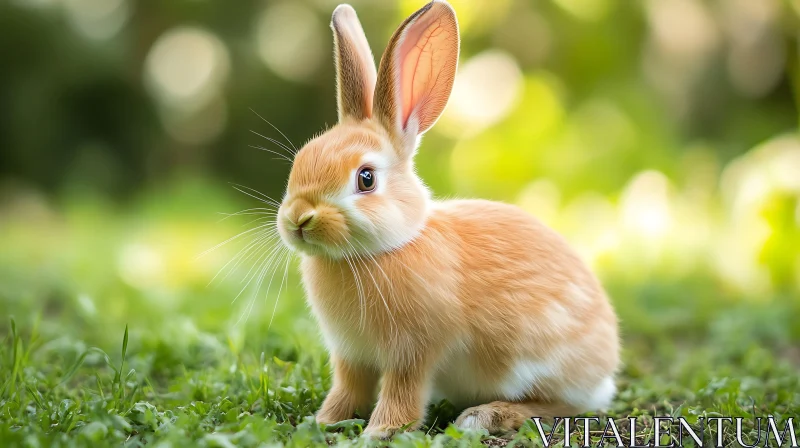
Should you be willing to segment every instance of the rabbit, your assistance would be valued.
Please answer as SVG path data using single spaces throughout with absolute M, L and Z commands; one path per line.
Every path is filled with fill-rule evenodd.
M 516 206 L 484 200 L 435 200 L 415 171 L 413 159 L 423 134 L 436 123 L 450 96 L 457 67 L 460 39 L 455 11 L 443 0 L 433 0 L 406 19 L 394 33 L 376 71 L 372 53 L 354 9 L 343 3 L 332 14 L 337 88 L 338 123 L 303 146 L 295 156 L 276 222 L 282 242 L 299 255 L 302 281 L 309 305 L 320 327 L 333 370 L 333 384 L 315 418 L 323 425 L 371 413 L 365 435 L 382 438 L 421 426 L 429 401 L 444 398 L 464 410 L 455 422 L 456 426 L 498 433 L 516 430 L 527 418 L 565 416 L 606 408 L 616 393 L 615 380 L 620 350 L 617 317 L 600 283 L 562 237 Z

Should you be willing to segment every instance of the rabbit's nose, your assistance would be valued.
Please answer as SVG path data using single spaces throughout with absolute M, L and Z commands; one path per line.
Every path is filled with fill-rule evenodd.
M 293 232 L 297 238 L 301 239 L 305 239 L 306 237 L 305 231 L 311 230 L 313 224 L 313 220 L 316 215 L 316 213 L 312 210 L 304 213 L 297 218 L 294 222 L 295 226 L 295 230 Z
M 312 221 L 316 214 L 314 207 L 311 203 L 301 198 L 298 198 L 289 203 L 285 208 L 285 213 L 286 223 L 291 230 L 300 230 L 305 226 L 308 230 L 308 226 L 312 224 Z
M 295 224 L 298 230 L 302 230 L 304 227 L 309 225 L 315 216 L 315 211 L 309 211 L 300 216 L 297 220 Z

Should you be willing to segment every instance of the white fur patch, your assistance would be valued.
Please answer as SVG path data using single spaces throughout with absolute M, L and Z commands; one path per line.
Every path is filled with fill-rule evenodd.
M 559 303 L 553 302 L 548 305 L 544 312 L 544 319 L 551 325 L 560 330 L 571 326 L 574 322 L 573 318 L 565 307 Z
M 350 181 L 338 192 L 327 199 L 339 208 L 351 222 L 351 233 L 361 234 L 362 238 L 351 238 L 352 251 L 377 253 L 399 247 L 411 240 L 422 230 L 422 223 L 409 223 L 406 217 L 396 201 L 387 200 L 381 210 L 378 216 L 368 217 L 358 206 L 358 202 L 367 195 L 358 193 L 357 182 L 357 167 L 350 172 Z M 361 160 L 361 166 L 368 165 L 374 167 L 376 178 L 376 188 L 368 195 L 389 196 L 389 191 L 407 190 L 408 186 L 400 184 L 394 185 L 389 185 L 390 170 L 393 158 L 384 150 L 365 153 Z M 429 193 L 419 179 L 415 178 L 418 188 L 427 197 Z
M 503 395 L 509 400 L 520 399 L 524 398 L 532 392 L 532 388 L 538 383 L 541 383 L 544 379 L 554 377 L 557 373 L 557 368 L 552 362 L 544 361 L 523 360 L 517 362 L 501 384 L 500 389 Z
M 568 287 L 567 296 L 573 301 L 582 305 L 589 305 L 592 301 L 591 297 L 585 292 L 583 288 L 571 282 Z
M 465 429 L 472 429 L 476 430 L 483 429 L 483 427 L 480 422 L 478 418 L 474 416 L 466 416 L 460 425 L 460 428 Z
M 562 393 L 564 401 L 577 407 L 584 411 L 605 409 L 610 403 L 616 393 L 616 386 L 612 377 L 608 375 L 592 387 L 577 387 L 573 386 L 565 388 Z

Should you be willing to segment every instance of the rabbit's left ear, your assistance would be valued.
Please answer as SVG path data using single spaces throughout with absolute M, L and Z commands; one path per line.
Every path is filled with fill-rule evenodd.
M 416 137 L 426 131 L 436 122 L 443 111 L 451 93 L 457 66 L 459 51 L 459 32 L 455 12 L 449 4 L 442 0 L 434 0 L 406 19 L 392 37 L 380 63 L 374 103 L 375 116 L 389 132 L 407 142 L 416 141 Z
M 376 82 L 376 70 L 372 53 L 362 27 L 354 10 L 350 5 L 341 4 L 333 12 L 331 26 L 334 36 L 334 48 L 337 77 L 337 99 L 338 117 L 340 122 L 347 118 L 361 120 L 372 117 L 373 94 Z

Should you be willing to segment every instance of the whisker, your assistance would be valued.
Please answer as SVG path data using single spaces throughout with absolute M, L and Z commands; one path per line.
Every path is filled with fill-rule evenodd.
M 264 118 L 254 110 L 255 109 L 250 108 L 251 111 L 261 119 L 271 126 L 274 129 L 281 134 L 292 147 L 295 151 L 295 153 L 297 152 L 297 148 L 292 142 L 283 132 L 270 122 Z
M 360 331 L 363 331 L 366 318 L 366 300 L 362 285 L 361 284 L 361 280 L 354 265 L 354 262 L 350 260 L 347 249 L 336 245 L 342 250 L 343 256 L 350 269 L 353 276 L 356 287 L 359 304 L 360 313 L 359 318 L 359 327 Z M 347 239 L 340 230 L 339 233 L 343 241 L 347 242 Z
M 233 237 L 228 238 L 228 239 L 218 244 L 211 248 L 204 251 L 195 258 L 198 259 L 213 251 L 222 246 L 232 241 L 250 233 L 256 231 L 260 230 L 269 225 L 269 223 L 262 225 L 242 232 Z
M 274 226 L 275 230 L 277 230 L 277 222 L 275 216 L 263 216 L 251 220 L 241 226 L 247 227 L 255 223 L 263 223 L 261 225 L 270 225 L 270 224 Z
M 249 226 L 251 224 L 260 221 L 266 223 L 277 223 L 277 213 L 250 212 L 245 212 L 243 213 L 233 214 L 229 214 L 220 220 L 220 222 L 230 218 L 234 216 L 260 216 L 240 225 L 243 227 Z
M 366 300 L 361 281 L 353 262 L 346 253 L 344 254 L 344 258 L 349 266 L 355 282 L 357 291 L 357 295 L 359 300 L 359 307 L 360 311 L 359 320 L 359 327 L 360 331 L 363 331 L 366 318 Z
M 261 268 L 265 269 L 269 265 L 265 266 L 263 264 L 271 262 L 274 257 L 278 255 L 281 244 L 276 244 L 271 248 L 264 252 L 264 254 L 259 257 L 257 262 L 252 265 L 245 276 L 242 282 L 249 278 L 238 294 L 234 298 L 232 302 L 233 303 L 238 299 L 257 276 L 258 269 Z M 260 247 L 264 247 L 262 246 L 268 242 L 263 242 Z M 252 272 L 256 269 L 256 273 Z
M 272 153 L 273 154 L 277 155 L 283 160 L 285 160 L 291 163 L 294 161 L 290 158 L 284 154 L 261 146 L 253 145 L 247 145 L 251 148 L 260 150 Z
M 272 238 L 274 238 L 274 233 L 268 232 L 256 238 L 243 249 L 239 251 L 236 255 L 223 266 L 214 278 L 216 278 L 230 263 L 234 263 L 227 272 L 219 281 L 223 281 L 229 277 L 231 273 L 235 271 L 243 262 L 251 259 L 258 254 L 261 249 L 266 245 L 270 243 Z M 245 276 L 246 279 L 252 270 L 252 266 Z
M 394 328 L 396 328 L 396 322 L 392 313 L 388 305 L 388 303 L 383 293 L 376 280 L 368 268 L 366 270 L 377 290 L 387 311 L 387 313 L 394 324 Z M 364 262 L 363 258 L 357 254 L 355 255 L 363 264 Z M 348 240 L 348 243 L 353 250 L 357 252 L 350 242 Z
M 258 277 L 258 279 L 254 288 L 253 295 L 249 303 L 238 320 L 235 325 L 237 325 L 244 319 L 247 321 L 255 304 L 255 300 L 260 290 L 269 267 L 277 254 L 276 252 L 280 247 L 280 245 L 276 245 L 268 255 L 258 260 L 265 259 L 263 266 L 257 275 L 253 275 L 234 300 L 240 296 L 251 282 Z
M 218 214 L 229 216 L 235 216 L 240 214 L 244 214 L 250 212 L 256 213 L 257 212 L 261 212 L 265 213 L 272 212 L 276 212 L 276 208 L 258 207 L 253 207 L 255 208 L 250 208 L 239 211 L 234 213 L 218 212 Z
M 374 255 L 359 240 L 354 238 L 353 240 L 364 250 L 364 254 L 371 259 L 373 263 L 378 269 L 381 273 L 385 279 L 388 285 L 389 294 L 397 294 L 395 290 L 394 285 L 391 280 Z M 398 307 L 402 307 L 402 304 L 406 302 L 403 300 L 398 301 L 396 300 L 392 303 Z
M 268 298 L 272 283 L 275 277 L 277 267 L 278 267 L 284 258 L 289 256 L 288 251 L 283 245 L 278 245 L 278 249 L 281 249 L 270 260 L 263 270 L 255 291 L 250 308 L 249 308 L 247 317 L 245 320 L 249 319 L 249 316 L 255 303 L 255 298 L 259 291 L 268 270 L 271 270 L 270 278 L 265 294 L 265 303 Z M 279 287 L 278 296 L 281 291 Z
M 420 280 L 421 282 L 425 283 L 429 280 L 423 278 L 415 271 L 407 265 L 398 257 L 394 257 L 393 259 L 402 265 L 412 274 Z M 362 232 L 360 232 L 356 229 L 352 229 L 351 232 L 356 238 L 353 239 L 357 241 L 359 236 L 363 238 L 368 237 Z
M 281 149 L 287 151 L 293 158 L 295 154 L 291 149 L 281 142 L 277 140 L 270 137 L 265 136 L 253 130 L 249 131 L 254 134 L 271 142 L 276 145 Z
M 280 208 L 281 202 L 274 199 L 262 192 L 256 189 L 242 184 L 238 184 L 234 183 L 235 186 L 241 188 L 248 190 L 253 193 L 258 195 L 261 199 L 261 201 L 269 205 L 271 205 L 277 208 Z
M 217 214 L 225 216 L 217 222 L 221 222 L 235 216 L 246 215 L 260 215 L 273 217 L 278 215 L 276 209 L 260 208 L 253 208 L 244 210 L 234 213 L 218 212 Z
M 239 184 L 232 183 L 233 188 L 240 192 L 249 196 L 259 201 L 279 208 L 281 204 L 277 201 L 262 193 L 250 187 Z M 242 189 L 248 190 L 251 192 L 257 194 L 255 195 L 247 192 Z
M 391 281 L 376 259 L 361 242 L 356 239 L 355 238 L 355 242 L 359 244 L 359 246 L 363 249 L 365 254 L 372 260 L 375 265 L 381 272 L 389 284 L 391 290 Z
M 287 280 L 289 263 L 291 259 L 291 253 L 287 248 L 286 253 L 286 260 L 284 272 L 283 277 L 280 284 L 278 292 L 268 326 L 268 331 L 271 327 L 272 323 L 275 316 L 281 294 L 283 288 L 284 282 L 287 282 L 287 289 L 288 287 L 288 282 Z

